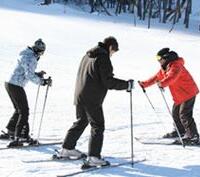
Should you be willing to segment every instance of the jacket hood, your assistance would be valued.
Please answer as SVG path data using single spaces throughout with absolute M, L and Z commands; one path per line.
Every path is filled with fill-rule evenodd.
M 184 65 L 185 63 L 184 59 L 180 57 L 179 58 L 172 62 L 171 63 L 179 64 Z
M 107 52 L 105 45 L 103 43 L 99 42 L 97 46 L 93 48 L 88 51 L 87 50 L 87 55 L 92 58 L 95 58 L 101 54 L 108 54 L 108 50 Z
M 170 66 L 172 64 L 179 64 L 184 65 L 184 59 L 180 57 L 178 58 L 174 59 L 176 60 L 171 61 L 167 61 L 161 65 L 162 69 L 165 70 L 169 67 L 167 66 Z
M 39 60 L 39 56 L 36 54 L 35 53 L 32 49 L 33 48 L 29 47 L 24 50 L 20 52 L 19 56 L 23 57 L 20 59 L 23 60 L 33 60 L 31 59 L 35 58 L 33 59 L 38 61 Z
M 34 55 L 34 53 L 32 49 L 28 47 L 29 48 L 24 49 L 26 50 L 21 51 L 19 55 L 21 56 L 25 56 L 30 57 Z

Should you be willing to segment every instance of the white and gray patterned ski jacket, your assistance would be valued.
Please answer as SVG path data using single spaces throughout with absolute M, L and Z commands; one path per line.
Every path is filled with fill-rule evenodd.
M 12 75 L 11 76 L 10 80 L 8 82 L 11 84 L 16 85 L 21 87 L 25 87 L 25 86 L 29 80 L 38 85 L 43 83 L 43 80 L 35 74 L 35 72 L 37 65 L 37 59 L 38 57 L 31 48 L 28 47 L 28 48 L 19 53 L 20 57 L 20 59 L 18 59 L 18 63 Z

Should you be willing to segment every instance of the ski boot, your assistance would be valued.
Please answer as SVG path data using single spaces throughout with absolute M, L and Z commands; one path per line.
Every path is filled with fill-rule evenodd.
M 82 167 L 81 165 L 81 169 L 85 170 L 83 169 L 95 168 L 99 168 L 107 166 L 110 166 L 110 162 L 105 160 L 104 159 L 93 156 L 88 157 L 86 160 L 84 160 Z
M 186 136 L 186 135 L 182 138 L 183 144 L 187 146 L 188 144 L 189 146 L 192 145 L 190 146 L 195 145 L 193 146 L 197 145 L 200 145 L 199 135 L 197 134 L 194 135 L 194 136 L 190 138 L 191 137 Z M 175 144 L 182 144 L 180 140 L 176 140 L 172 143 Z
M 28 135 L 27 137 L 21 138 L 21 141 L 25 143 L 28 143 L 28 145 L 38 145 L 39 144 L 38 140 L 32 138 Z
M 179 137 L 177 132 L 178 131 L 174 130 L 173 131 L 164 135 L 163 134 L 163 138 L 178 138 Z M 180 135 L 183 136 L 184 136 L 184 133 L 180 132 Z
M 8 130 L 7 134 L 6 132 L 2 130 L 2 132 L 1 130 L 2 134 L 0 134 L 0 139 L 5 140 L 15 139 L 14 138 L 14 132 Z
M 80 151 L 75 149 L 70 150 L 63 148 L 62 149 L 60 152 L 58 150 L 54 150 L 56 151 L 56 155 L 55 153 L 52 157 L 52 159 L 61 159 L 76 160 L 83 159 L 87 157 L 87 155 Z
M 29 145 L 38 145 L 39 144 L 38 140 L 32 138 L 28 135 L 22 135 L 24 134 L 20 135 L 19 140 L 20 142 L 25 143 Z
M 38 140 L 31 138 L 28 140 L 28 144 L 31 145 L 39 145 L 40 144 Z
M 20 141 L 19 138 L 16 138 L 10 142 L 10 143 L 6 146 L 10 148 L 15 147 L 23 146 L 23 142 Z
M 190 138 L 191 137 L 184 136 L 183 139 L 182 138 L 184 144 L 187 145 L 196 145 L 200 144 L 199 137 L 199 136 L 200 135 L 196 134 L 194 135 Z

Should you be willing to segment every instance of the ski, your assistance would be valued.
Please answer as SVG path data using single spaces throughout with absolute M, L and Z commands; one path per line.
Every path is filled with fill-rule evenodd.
M 82 160 L 81 161 L 81 162 L 88 157 L 87 156 L 87 155 L 83 153 L 83 156 L 82 157 L 77 159 L 75 158 L 69 158 L 59 157 L 57 154 L 55 154 L 51 157 L 41 159 L 31 160 L 22 160 L 22 162 L 27 163 L 36 163 L 49 162 L 53 162 L 57 161 L 60 162 L 58 161 L 73 162 Z M 128 159 L 131 157 L 119 157 L 122 159 Z M 113 159 L 117 157 L 108 157 L 109 159 Z M 55 151 L 57 153 L 58 150 L 56 148 Z
M 94 171 L 106 169 L 111 168 L 113 168 L 126 165 L 132 164 L 132 161 L 125 161 L 127 162 L 115 163 L 111 163 L 110 165 L 97 167 L 93 167 L 86 169 L 80 169 L 77 171 L 70 173 L 62 175 L 57 175 L 57 177 L 63 177 L 74 176 L 85 173 L 89 172 L 93 172 Z M 139 160 L 135 160 L 134 163 L 135 164 L 146 161 L 146 159 L 143 159 Z
M 49 142 L 51 143 L 46 143 L 32 144 L 24 144 L 21 146 L 7 147 L 0 147 L 0 150 L 15 149 L 22 149 L 36 147 L 46 146 L 53 145 L 58 145 L 63 143 L 61 142 Z
M 8 142 L 12 140 L 13 139 L 0 139 L 1 142 Z
M 30 160 L 22 160 L 23 163 L 42 163 L 46 162 L 44 163 L 49 162 L 63 162 L 61 161 L 66 162 L 72 162 L 81 161 L 82 163 L 83 158 L 76 159 L 66 158 L 47 158 L 45 159 Z
M 87 155 L 84 153 L 82 153 L 82 156 L 78 158 L 70 157 L 63 157 L 59 156 L 59 152 L 56 148 L 54 151 L 55 151 L 55 155 L 54 153 L 51 158 L 41 159 L 31 160 L 25 161 L 27 160 L 21 162 L 28 163 L 37 163 L 48 162 L 63 161 L 71 162 L 83 160 L 87 158 Z
M 134 139 L 138 142 L 142 144 L 148 144 L 146 145 L 150 144 L 149 145 L 153 144 L 154 145 L 158 144 L 159 146 L 159 144 L 168 145 L 173 143 L 174 141 L 174 139 L 167 139 L 166 137 L 166 139 L 158 137 L 157 138 L 153 138 L 147 137 L 149 138 L 138 137 L 134 137 Z
M 46 158 L 46 159 L 32 160 L 22 160 L 23 163 L 39 163 L 54 162 L 63 162 L 61 161 L 66 162 L 71 162 L 80 161 L 81 160 L 81 163 L 83 159 L 73 159 L 66 158 L 56 159 L 50 158 Z
M 161 138 L 148 138 L 148 139 L 146 138 L 142 139 L 144 138 L 139 138 L 135 137 L 135 140 L 142 144 L 147 145 L 179 145 L 177 146 L 181 145 L 182 147 L 182 143 L 178 140 L 173 139 Z M 191 144 L 185 143 L 185 146 L 196 147 L 200 147 L 200 142 L 196 144 Z
M 186 138 L 185 140 L 183 140 L 185 146 L 191 146 L 192 148 L 192 146 L 196 147 L 200 147 L 200 141 L 196 142 L 192 141 L 189 140 L 189 142 Z M 179 141 L 181 140 L 176 140 L 171 143 L 174 145 L 181 145 L 183 144 Z

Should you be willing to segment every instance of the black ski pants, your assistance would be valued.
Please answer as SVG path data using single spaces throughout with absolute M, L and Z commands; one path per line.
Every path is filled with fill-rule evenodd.
M 191 137 L 192 137 L 196 134 L 198 134 L 198 130 L 197 129 L 196 124 L 193 117 L 193 109 L 196 97 L 194 95 L 194 97 L 178 105 L 173 104 L 172 115 L 178 129 L 181 134 L 186 134 L 186 136 Z
M 89 143 L 88 154 L 90 156 L 101 157 L 101 152 L 103 144 L 103 135 L 105 128 L 104 123 L 104 119 L 103 110 L 101 106 L 97 107 L 90 107 L 82 105 L 76 105 L 76 115 L 77 121 L 73 123 L 72 127 L 69 129 L 64 141 L 63 146 L 63 148 L 70 149 L 74 149 L 78 140 L 89 123 L 91 126 L 91 134 L 89 139 Z
M 6 128 L 11 131 L 15 132 L 15 137 L 20 137 L 23 129 L 24 129 L 24 137 L 27 137 L 29 133 L 29 125 L 28 121 L 29 111 L 28 103 L 26 94 L 23 88 L 24 87 L 17 86 L 6 82 L 5 85 L 5 87 L 12 102 L 15 110 L 14 113 L 10 119 Z

